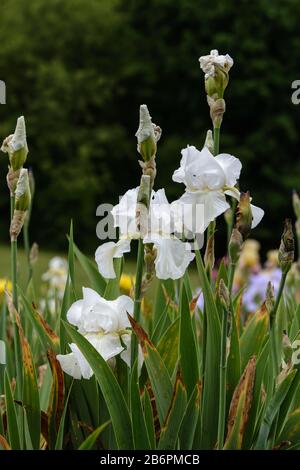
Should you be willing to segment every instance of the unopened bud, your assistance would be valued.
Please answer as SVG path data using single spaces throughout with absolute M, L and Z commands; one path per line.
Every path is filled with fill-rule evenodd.
M 146 175 L 142 175 L 137 197 L 136 218 L 137 226 L 141 234 L 142 238 L 145 236 L 148 230 L 148 212 L 150 201 L 151 184 L 151 180 L 150 176 Z
M 157 254 L 157 251 L 153 244 L 145 244 L 144 247 L 144 252 L 145 272 L 144 277 L 142 283 L 142 296 L 144 296 L 150 285 L 154 277 L 155 273 L 155 262 Z
M 215 100 L 208 95 L 207 96 L 207 101 L 210 108 L 210 114 L 214 128 L 220 128 L 222 121 L 226 108 L 226 104 L 224 99 L 220 98 L 219 98 Z
M 30 206 L 31 199 L 31 195 L 30 191 L 28 171 L 27 169 L 21 169 L 15 193 L 15 206 L 16 210 L 24 211 L 24 212 L 28 210 Z
M 275 303 L 275 299 L 274 288 L 271 282 L 269 281 L 267 286 L 266 293 L 266 299 L 265 303 L 267 310 L 269 313 L 270 315 L 273 310 Z
M 237 228 L 233 228 L 231 236 L 229 243 L 228 249 L 230 261 L 232 264 L 236 264 L 238 262 L 240 255 L 243 243 L 243 239 L 242 235 L 238 229 Z
M 25 121 L 23 116 L 18 118 L 14 134 L 10 135 L 4 140 L 2 145 L 1 150 L 9 155 L 10 165 L 13 171 L 16 171 L 23 167 L 27 157 L 28 151 L 26 136 L 26 132 Z
M 286 274 L 290 269 L 294 260 L 294 237 L 292 228 L 292 224 L 290 219 L 286 219 L 283 234 L 282 234 L 280 246 L 278 254 L 279 265 L 283 273 Z
M 221 278 L 219 283 L 218 290 L 218 294 L 221 302 L 223 306 L 227 311 L 230 310 L 230 298 L 229 291 L 223 279 Z
M 24 169 L 21 169 L 15 193 L 15 207 L 13 216 L 10 227 L 10 233 L 11 241 L 16 241 L 23 227 L 28 209 L 30 205 L 31 198 L 30 193 L 28 173 L 28 170 Z
M 237 216 L 236 227 L 242 235 L 244 241 L 249 235 L 251 230 L 252 222 L 253 217 L 250 202 L 250 196 L 249 192 L 240 194 L 240 200 L 237 209 Z
M 138 144 L 137 147 L 138 151 L 143 157 L 144 161 L 149 161 L 153 157 L 155 157 L 157 149 L 157 142 L 161 135 L 161 131 L 160 127 L 152 123 L 151 117 L 148 110 L 147 105 L 140 105 L 140 116 L 139 127 L 136 133 L 137 140 Z
M 211 50 L 210 54 L 199 58 L 200 67 L 205 74 L 205 87 L 207 95 L 214 99 L 223 98 L 224 92 L 228 84 L 229 80 L 229 71 L 233 64 L 233 60 L 228 54 L 224 55 L 219 55 L 218 50 Z
M 205 147 L 209 150 L 212 155 L 214 154 L 214 144 L 213 135 L 211 130 L 208 130 L 207 132 L 205 141 L 204 146 Z

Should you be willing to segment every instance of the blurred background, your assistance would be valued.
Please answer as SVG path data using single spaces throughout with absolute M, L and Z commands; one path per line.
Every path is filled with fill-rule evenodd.
M 30 0 L 1 0 L 0 53 L 0 79 L 6 81 L 7 105 L 0 105 L 0 140 L 13 132 L 17 116 L 24 114 L 26 118 L 29 152 L 26 166 L 32 167 L 37 185 L 32 216 L 31 236 L 43 249 L 64 250 L 67 246 L 66 238 L 71 218 L 74 222 L 75 239 L 81 248 L 92 254 L 99 243 L 96 237 L 96 207 L 103 202 L 117 203 L 119 195 L 138 184 L 140 175 L 135 135 L 138 125 L 138 109 L 141 102 L 148 105 L 154 122 L 163 128 L 157 159 L 158 174 L 155 188 L 165 187 L 170 201 L 182 194 L 184 186 L 172 183 L 171 174 L 179 165 L 181 149 L 190 143 L 202 148 L 207 128 L 211 127 L 202 74 L 197 58 L 215 48 L 221 53 L 229 53 L 235 61 L 226 95 L 227 109 L 222 126 L 221 151 L 230 153 L 241 159 L 243 166 L 240 188 L 251 191 L 255 204 L 264 208 L 266 214 L 263 222 L 252 235 L 262 242 L 264 251 L 278 246 L 284 217 L 292 216 L 291 195 L 293 188 L 300 190 L 300 105 L 291 104 L 292 82 L 300 78 L 300 0 L 239 0 L 95 0 Z M 8 243 L 9 197 L 6 183 L 7 155 L 0 154 L 0 244 Z M 225 229 L 220 221 L 218 238 L 225 243 Z

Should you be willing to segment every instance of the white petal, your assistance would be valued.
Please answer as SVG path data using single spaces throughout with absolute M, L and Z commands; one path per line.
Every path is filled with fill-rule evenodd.
M 75 343 L 72 343 L 69 345 L 72 352 L 66 355 L 58 355 L 56 356 L 61 365 L 63 371 L 70 375 L 76 379 L 81 379 L 81 377 L 88 379 L 94 374 L 91 368 L 83 355 Z
M 126 349 L 124 349 L 120 356 L 122 360 L 126 363 L 128 367 L 131 367 L 131 334 L 123 334 L 121 338 L 123 343 L 126 347 Z
M 183 182 L 190 191 L 211 189 L 210 190 L 222 189 L 225 184 L 225 174 L 221 166 L 205 146 L 200 152 L 194 146 L 190 146 L 183 150 L 182 151 L 182 158 L 180 164 L 180 169 L 173 174 L 173 180 L 177 182 Z
M 111 301 L 110 303 L 113 307 L 115 311 L 118 318 L 118 330 L 123 329 L 129 328 L 131 327 L 130 323 L 128 319 L 127 312 L 131 315 L 133 314 L 133 310 L 134 306 L 133 300 L 129 297 L 125 295 L 120 295 L 115 301 Z
M 102 300 L 102 297 L 94 290 L 90 288 L 86 288 L 84 287 L 82 288 L 83 294 L 83 300 L 84 304 L 83 307 L 84 309 L 89 307 Z
M 71 342 L 70 347 L 74 355 L 79 366 L 81 371 L 82 377 L 86 379 L 90 379 L 92 377 L 93 373 L 93 372 L 89 364 L 82 353 L 81 352 L 77 345 Z
M 229 186 L 233 187 L 236 183 L 240 176 L 240 174 L 242 167 L 240 160 L 233 156 L 229 154 L 220 154 L 215 157 L 215 159 L 221 166 L 222 167 L 225 174 L 226 180 L 226 185 Z
M 183 276 L 189 264 L 194 258 L 195 254 L 191 252 L 191 248 L 190 244 L 181 241 L 175 238 L 165 238 L 156 236 L 151 238 L 151 240 L 154 244 L 157 250 L 157 254 L 155 262 L 156 274 L 159 279 L 178 279 Z M 144 241 L 146 244 L 149 240 Z
M 128 253 L 130 250 L 130 240 L 124 239 L 120 239 L 117 243 L 113 242 L 108 242 L 101 245 L 97 249 L 95 255 L 95 259 L 98 266 L 99 271 L 102 276 L 108 279 L 114 279 L 116 276 L 114 268 L 113 259 L 122 257 L 123 253 Z
M 123 334 L 121 338 L 123 343 L 126 347 L 120 356 L 125 363 L 126 363 L 129 368 L 131 367 L 131 333 L 127 334 Z M 139 345 L 138 348 L 138 373 L 140 373 L 141 369 L 144 359 L 141 347 Z
M 231 187 L 233 188 L 227 189 L 223 193 L 234 198 L 239 201 L 240 199 L 240 191 L 235 187 Z
M 118 334 L 105 334 L 101 335 L 97 334 L 89 334 L 85 337 L 90 342 L 103 358 L 106 362 L 107 361 L 112 358 L 121 353 L 124 349 L 121 343 L 120 338 Z
M 150 206 L 149 217 L 149 233 L 162 233 L 169 234 L 173 231 L 172 220 L 171 206 L 168 201 L 163 188 L 153 193 Z
M 138 187 L 133 189 L 128 190 L 120 200 L 119 204 L 114 207 L 111 212 L 113 216 L 114 220 L 114 226 L 120 228 L 120 232 L 122 236 L 130 238 L 135 237 L 137 232 L 136 219 L 136 212 L 137 196 L 139 188 Z
M 76 357 L 73 352 L 65 355 L 58 354 L 56 357 L 60 364 L 63 371 L 69 375 L 76 379 L 81 379 L 82 376 L 80 368 L 77 360 Z
M 108 333 L 118 331 L 118 316 L 116 310 L 114 309 L 113 302 L 108 301 L 100 297 L 100 301 L 99 299 L 98 302 L 84 310 L 82 317 L 82 322 L 81 324 L 84 332 L 101 332 Z
M 69 309 L 66 315 L 69 322 L 70 323 L 78 327 L 80 327 L 81 323 L 81 319 L 83 306 L 83 301 L 82 299 L 73 303 Z
M 206 229 L 211 221 L 215 220 L 220 215 L 226 211 L 230 207 L 226 200 L 223 192 L 219 191 L 208 191 L 204 192 L 201 191 L 197 192 L 186 192 L 179 200 L 184 206 L 184 225 L 193 233 L 203 233 Z
M 252 204 L 251 203 L 251 208 L 253 217 L 252 224 L 252 228 L 254 228 L 259 224 L 262 219 L 264 215 L 264 210 Z

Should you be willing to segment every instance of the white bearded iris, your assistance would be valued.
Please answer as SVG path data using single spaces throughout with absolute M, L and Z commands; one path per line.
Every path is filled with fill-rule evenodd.
M 153 243 L 157 252 L 155 263 L 157 277 L 161 279 L 177 279 L 183 276 L 186 269 L 195 256 L 191 251 L 191 247 L 189 243 L 183 242 L 177 238 L 174 234 L 180 224 L 176 219 L 172 210 L 172 207 L 167 200 L 164 189 L 161 189 L 156 192 L 152 191 L 148 219 L 148 229 L 143 239 L 143 243 Z M 130 250 L 130 241 L 140 237 L 136 222 L 136 212 L 138 188 L 128 190 L 121 199 L 119 204 L 115 206 L 111 212 L 113 216 L 115 227 L 119 227 L 120 233 L 120 239 L 117 243 L 109 242 L 103 244 L 96 250 L 95 257 L 100 273 L 107 278 L 116 278 L 113 263 L 113 259 L 121 256 Z
M 96 292 L 89 288 L 83 288 L 83 299 L 79 300 L 72 304 L 67 313 L 67 318 L 70 323 L 77 327 L 79 332 L 89 341 L 103 358 L 108 361 L 118 355 L 130 366 L 130 355 L 131 335 L 130 324 L 126 313 L 133 314 L 133 302 L 130 297 L 123 295 L 112 301 L 105 300 Z M 61 365 L 62 370 L 76 379 L 84 378 L 88 379 L 93 375 L 93 371 L 76 344 L 73 343 L 69 345 L 72 352 L 65 355 L 57 355 L 57 358 Z
M 172 203 L 173 210 L 183 213 L 185 227 L 194 233 L 203 233 L 206 229 L 211 221 L 226 211 L 230 206 L 226 200 L 226 194 L 239 200 L 240 194 L 235 186 L 240 175 L 242 166 L 240 160 L 233 156 L 228 154 L 220 154 L 214 157 L 209 150 L 205 147 L 200 151 L 193 146 L 189 146 L 182 151 L 182 158 L 180 164 L 180 168 L 175 171 L 173 175 L 173 181 L 186 184 L 186 192 L 182 195 L 180 199 Z M 252 229 L 256 226 L 263 217 L 264 211 L 256 206 L 251 205 L 253 217 Z
M 233 59 L 228 54 L 224 55 L 219 55 L 218 50 L 211 50 L 210 54 L 205 56 L 201 56 L 199 59 L 201 69 L 202 69 L 205 74 L 205 78 L 214 77 L 215 75 L 215 67 L 219 67 L 223 68 L 227 73 L 233 65 Z

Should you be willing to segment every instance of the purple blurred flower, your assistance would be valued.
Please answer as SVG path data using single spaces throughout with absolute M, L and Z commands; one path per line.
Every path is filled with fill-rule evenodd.
M 243 296 L 243 304 L 248 312 L 252 312 L 256 310 L 265 299 L 267 286 L 270 281 L 274 288 L 275 295 L 277 294 L 279 287 L 281 275 L 281 270 L 278 268 L 271 270 L 264 270 L 257 273 L 251 274 L 249 278 L 248 285 L 245 290 Z

